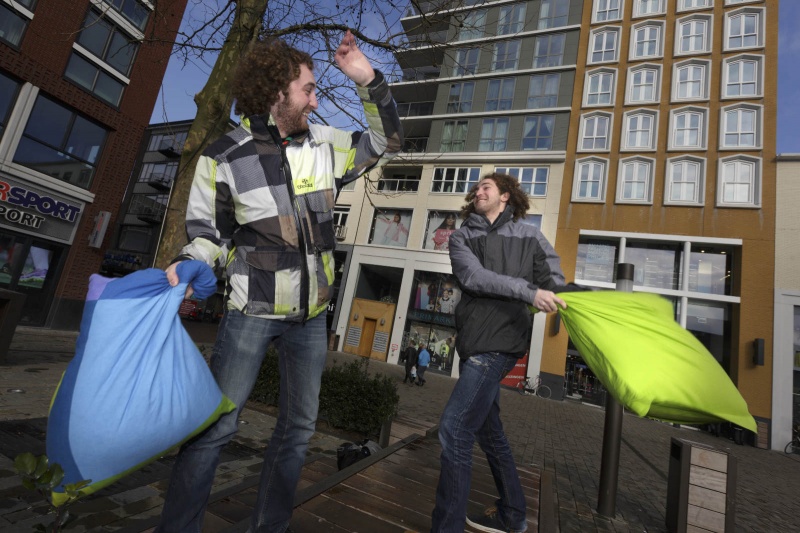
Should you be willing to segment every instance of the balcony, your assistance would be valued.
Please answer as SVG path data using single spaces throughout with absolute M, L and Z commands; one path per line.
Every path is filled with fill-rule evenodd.
M 419 137 L 415 138 L 406 138 L 403 147 L 403 152 L 408 153 L 422 153 L 426 152 L 427 147 L 428 137 Z
M 377 190 L 384 192 L 417 192 L 419 187 L 419 177 L 415 177 L 413 178 L 404 178 L 400 179 L 388 178 L 381 178 L 377 184 Z
M 137 206 L 137 208 L 131 210 L 130 214 L 134 215 L 141 221 L 151 225 L 160 225 L 163 221 L 165 212 L 165 208 L 145 207 Z
M 347 227 L 344 225 L 334 225 L 334 228 L 335 238 L 340 241 L 345 239 L 346 237 L 347 231 Z
M 434 101 L 427 102 L 419 102 L 397 103 L 397 110 L 400 117 L 403 118 L 418 116 L 428 116 L 433 114 Z
M 144 181 L 149 185 L 154 188 L 160 191 L 167 191 L 171 188 L 172 182 L 172 176 L 165 174 L 152 174 Z
M 158 149 L 158 152 L 167 157 L 173 159 L 177 159 L 181 157 L 182 151 L 182 146 L 177 146 L 170 140 L 166 139 L 161 142 Z

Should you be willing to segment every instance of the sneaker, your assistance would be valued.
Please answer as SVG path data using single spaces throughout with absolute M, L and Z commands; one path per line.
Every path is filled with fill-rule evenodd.
M 490 507 L 485 510 L 483 515 L 479 516 L 467 516 L 466 523 L 477 530 L 492 533 L 524 533 L 524 530 L 514 530 L 507 527 L 503 524 L 495 507 Z

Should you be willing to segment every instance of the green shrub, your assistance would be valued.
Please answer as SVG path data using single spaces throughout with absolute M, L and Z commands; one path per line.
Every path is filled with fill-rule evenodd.
M 371 437 L 377 436 L 382 425 L 387 419 L 396 415 L 399 398 L 396 385 L 392 379 L 382 374 L 370 376 L 368 372 L 369 359 L 359 359 L 340 365 L 334 361 L 334 365 L 325 369 L 322 375 L 319 411 L 319 418 L 326 421 L 333 427 Z M 264 404 L 277 406 L 279 401 L 279 373 L 277 352 L 271 347 L 267 353 L 250 399 Z

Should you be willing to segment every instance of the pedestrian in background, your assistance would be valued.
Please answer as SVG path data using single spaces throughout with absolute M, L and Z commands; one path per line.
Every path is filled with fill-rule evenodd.
M 417 363 L 417 386 L 423 386 L 427 380 L 424 379 L 424 375 L 429 365 L 431 360 L 431 356 L 427 349 L 425 344 L 421 342 Z

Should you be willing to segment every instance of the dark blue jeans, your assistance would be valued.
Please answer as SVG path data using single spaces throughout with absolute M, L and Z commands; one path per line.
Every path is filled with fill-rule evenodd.
M 232 439 L 238 428 L 238 417 L 253 388 L 269 344 L 274 341 L 278 349 L 280 378 L 280 410 L 277 423 L 265 452 L 257 501 L 249 531 L 284 533 L 292 514 L 295 491 L 306 455 L 309 440 L 314 432 L 318 409 L 321 376 L 325 366 L 327 350 L 325 313 L 303 324 L 279 321 L 247 316 L 238 311 L 228 310 L 222 319 L 212 358 L 211 369 L 223 393 L 237 404 L 237 410 L 221 417 L 217 423 L 181 449 L 173 469 L 158 532 L 200 533 L 203 519 L 221 450 Z
M 471 476 L 473 446 L 476 439 L 487 458 L 499 496 L 496 503 L 500 518 L 509 528 L 522 531 L 526 529 L 526 503 L 510 447 L 504 432 L 499 414 L 500 382 L 516 363 L 516 358 L 502 353 L 491 352 L 475 355 L 459 362 L 460 375 L 441 417 L 439 431 L 439 439 L 442 447 L 440 476 L 437 488 L 435 508 L 432 515 L 432 533 L 460 533 L 464 532 Z

